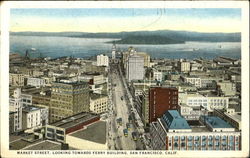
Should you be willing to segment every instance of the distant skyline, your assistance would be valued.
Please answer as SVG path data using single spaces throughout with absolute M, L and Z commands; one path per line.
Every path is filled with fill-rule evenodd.
M 157 30 L 177 30 L 184 31 L 207 32 L 223 32 L 227 33 L 234 32 L 241 32 L 241 9 L 235 8 L 191 8 L 187 9 L 151 8 L 146 9 L 130 8 L 95 8 L 57 9 L 59 8 L 51 9 L 32 9 L 11 9 L 10 14 L 10 31 L 17 32 L 22 31 L 57 32 L 65 32 L 69 31 L 76 32 L 111 32 L 134 31 L 141 31 L 146 30 L 150 31 Z

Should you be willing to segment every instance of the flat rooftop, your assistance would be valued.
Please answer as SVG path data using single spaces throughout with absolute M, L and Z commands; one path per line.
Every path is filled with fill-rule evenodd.
M 220 118 L 215 116 L 206 116 L 205 119 L 206 124 L 208 124 L 212 126 L 214 128 L 233 128 L 232 126 Z
M 191 126 L 192 132 L 210 132 L 210 130 L 206 127 L 199 127 Z
M 26 106 L 23 110 L 24 112 L 28 112 L 35 111 L 41 109 L 41 108 L 34 106 Z
M 35 142 L 31 142 L 21 139 L 19 139 L 19 140 L 11 142 L 9 145 L 9 149 L 12 150 L 19 150 L 25 148 L 25 147 L 30 145 L 34 143 Z M 42 140 L 37 140 L 39 141 L 35 141 L 38 142 Z
M 51 124 L 49 124 L 57 127 L 66 128 L 66 129 L 71 127 L 82 122 L 84 122 L 92 119 L 97 118 L 100 116 L 95 114 L 84 112 L 82 113 L 81 113 L 74 115 L 71 116 L 58 121 Z
M 61 150 L 61 144 L 56 142 L 46 140 L 38 143 L 37 143 L 25 148 L 24 150 Z
M 92 100 L 101 98 L 108 97 L 107 95 L 99 94 L 92 94 L 94 93 L 90 94 L 90 97 Z
M 69 134 L 72 136 L 83 139 L 94 142 L 102 144 L 105 144 L 106 142 L 106 122 L 104 121 L 100 121 L 96 122 L 88 126 L 87 125 L 87 129 L 82 129 L 72 134 Z

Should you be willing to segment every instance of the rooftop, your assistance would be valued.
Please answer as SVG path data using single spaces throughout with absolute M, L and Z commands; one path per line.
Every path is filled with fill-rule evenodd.
M 99 122 L 96 122 L 88 126 L 87 125 L 87 129 L 83 129 L 73 133 L 74 134 L 69 134 L 72 136 L 83 139 L 94 142 L 102 144 L 105 144 L 106 142 L 106 122 L 102 121 L 97 121 Z
M 14 141 L 9 144 L 9 149 L 12 150 L 19 150 L 25 148 L 25 147 L 30 145 L 34 143 L 32 142 L 30 142 L 26 140 L 21 139 L 17 139 L 19 140 Z M 41 140 L 36 141 L 38 142 Z
M 79 85 L 87 84 L 87 82 L 80 81 L 76 81 L 64 80 L 59 80 L 61 81 L 53 82 L 53 84 L 64 84 L 76 86 Z
M 233 128 L 232 126 L 220 118 L 215 116 L 205 116 L 205 123 L 211 126 L 213 127 L 211 128 Z M 204 119 L 204 116 L 203 117 Z
M 163 115 L 162 120 L 163 120 L 165 125 L 167 129 L 191 129 L 186 120 L 181 116 L 177 110 L 169 110 Z
M 94 94 L 92 92 L 90 96 L 92 100 L 95 99 L 104 98 L 102 97 L 107 97 L 107 95 L 99 94 Z
M 61 150 L 61 144 L 56 142 L 45 140 L 46 141 L 42 141 L 35 144 L 33 144 L 27 147 L 25 147 L 25 150 Z
M 208 128 L 206 127 L 205 127 L 191 126 L 192 130 L 192 132 L 210 132 Z
M 42 109 L 41 108 L 34 106 L 27 106 L 23 108 L 24 113 L 25 112 L 29 112 L 34 111 Z
M 94 118 L 98 118 L 100 116 L 95 114 L 84 112 L 77 114 L 63 119 L 53 123 L 51 125 L 63 128 L 67 128 L 66 129 L 71 127 L 82 122 L 84 122 L 90 120 Z

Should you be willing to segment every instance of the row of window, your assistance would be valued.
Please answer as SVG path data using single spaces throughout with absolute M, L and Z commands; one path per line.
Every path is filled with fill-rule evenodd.
M 220 141 L 218 140 L 226 141 L 228 137 L 228 140 L 231 142 L 233 142 L 234 138 L 234 136 L 227 136 L 223 135 L 225 136 L 202 136 L 203 137 L 199 136 L 188 136 L 187 139 L 189 141 L 199 141 L 201 139 L 203 141 L 209 140 L 210 141 L 214 140 L 217 141 L 215 140 Z M 186 140 L 186 136 L 175 136 L 173 137 L 174 141 L 179 141 L 179 138 L 181 141 L 185 141 Z M 239 137 L 236 136 L 235 139 L 236 142 L 239 141 Z M 170 143 L 172 139 L 171 137 L 170 137 L 169 138 Z

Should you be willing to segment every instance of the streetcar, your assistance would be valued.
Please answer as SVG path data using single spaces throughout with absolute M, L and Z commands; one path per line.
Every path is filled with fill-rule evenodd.
M 121 126 L 122 124 L 122 118 L 118 118 L 117 120 L 117 124 Z
M 137 141 L 137 137 L 138 137 L 136 132 L 132 132 L 132 137 L 134 141 Z
M 128 135 L 128 129 L 124 129 L 123 132 L 125 137 L 129 136 Z
M 126 123 L 126 126 L 129 131 L 131 128 L 131 124 L 130 123 Z

